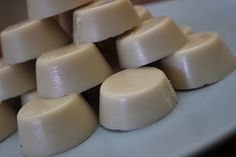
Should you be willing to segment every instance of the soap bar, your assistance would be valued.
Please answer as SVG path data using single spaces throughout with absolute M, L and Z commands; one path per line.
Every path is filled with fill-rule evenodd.
M 177 102 L 177 98 L 175 92 L 172 87 L 164 73 L 160 70 L 156 68 L 152 67 L 146 67 L 138 69 L 127 69 L 113 75 L 104 81 L 100 89 L 100 111 L 99 116 L 101 125 L 109 129 L 116 130 L 124 130 L 122 131 L 132 130 L 144 127 L 157 121 L 162 118 L 166 115 L 173 110 Z
M 1 39 L 3 55 L 3 58 L 6 64 L 14 64 L 24 62 L 36 58 L 46 51 L 48 51 L 62 46 L 66 44 L 70 41 L 70 39 L 66 34 L 54 20 L 55 19 L 45 19 L 47 20 L 37 21 L 25 21 L 13 26 L 11 26 L 6 29 L 2 32 L 1 33 Z
M 180 25 L 179 27 L 181 31 L 182 31 L 184 35 L 188 35 L 192 34 L 192 28 L 190 26 L 184 25 Z
M 37 91 L 33 90 L 31 91 L 26 93 L 22 95 L 21 96 L 21 105 L 23 106 L 29 102 L 33 99 L 35 99 L 40 98 L 37 93 Z
M 33 61 L 19 64 L 13 65 L 8 65 L 4 64 L 2 60 L 0 60 L 0 87 L 1 85 L 0 92 L 0 101 L 1 101 L 14 97 L 18 96 L 22 94 L 35 88 L 36 87 L 35 74 L 35 66 Z
M 140 5 L 135 5 L 134 7 L 139 16 L 142 22 L 143 21 L 147 20 L 151 18 L 152 18 L 152 16 L 148 9 L 147 10 L 144 6 Z
M 117 41 L 117 45 L 119 61 L 122 68 L 130 68 L 142 66 L 153 62 L 172 54 L 182 47 L 186 42 L 186 38 L 170 17 L 164 16 L 159 17 L 155 17 L 145 21 L 134 30 L 126 33 L 120 37 Z
M 30 20 L 37 20 L 47 18 L 61 13 L 78 7 L 92 1 L 93 0 L 27 0 L 28 15 Z
M 6 103 L 7 102 L 0 102 L 0 127 L 1 125 L 0 130 L 0 141 L 4 140 L 6 138 L 11 134 L 17 130 L 16 116 L 17 112 L 16 111 L 11 105 Z
M 167 75 L 173 85 L 175 89 L 192 89 L 201 87 L 205 85 L 211 84 L 220 80 L 224 78 L 228 74 L 234 70 L 236 66 L 236 60 L 218 33 L 214 32 L 198 32 L 188 36 L 188 43 L 181 49 L 174 54 L 166 58 L 161 61 L 162 67 L 164 71 Z
M 87 6 L 80 8 L 74 12 L 74 43 L 87 42 L 97 42 L 102 41 L 111 37 L 117 36 L 139 24 L 140 20 L 138 15 L 129 0 L 98 0 L 93 3 Z
M 40 97 L 49 98 L 53 98 L 62 96 L 67 95 L 73 93 L 80 93 L 85 91 L 102 83 L 106 78 L 112 74 L 112 70 L 104 58 L 94 44 L 89 43 L 85 44 L 73 44 L 45 53 L 39 57 L 36 64 L 37 86 L 37 91 Z
M 28 103 L 22 107 L 22 108 L 18 113 L 17 118 L 19 138 L 22 153 L 26 156 L 51 156 L 65 151 L 74 147 L 78 145 L 90 137 L 97 127 L 97 118 L 95 114 L 89 105 L 82 97 L 76 94 L 72 94 L 68 96 L 55 99 L 33 99 Z

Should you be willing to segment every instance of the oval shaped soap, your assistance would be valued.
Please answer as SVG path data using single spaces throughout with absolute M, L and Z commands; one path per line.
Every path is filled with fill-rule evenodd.
M 120 37 L 117 41 L 117 47 L 119 60 L 122 68 L 130 68 L 142 66 L 153 62 L 172 54 L 182 47 L 186 42 L 185 36 L 171 19 L 172 18 L 165 16 L 160 17 L 154 17 L 150 19 L 145 21 L 140 25 L 133 30 L 126 33 Z
M 74 12 L 74 42 L 78 43 L 85 42 L 95 42 L 102 41 L 111 37 L 117 36 L 139 24 L 140 23 L 140 19 L 133 6 L 129 0 L 96 0 L 95 2 L 81 8 L 80 8 Z
M 174 54 L 166 58 L 161 61 L 163 70 L 167 75 L 173 85 L 175 89 L 189 89 L 198 88 L 218 81 L 224 78 L 228 74 L 234 70 L 236 66 L 236 61 L 235 57 L 231 54 L 230 50 L 224 42 L 218 33 L 214 32 L 198 32 L 188 36 L 188 43 L 181 49 Z
M 82 97 L 76 94 L 72 94 L 68 96 L 55 99 L 34 99 L 22 107 L 17 116 L 19 139 L 20 144 L 22 153 L 26 156 L 49 156 L 63 152 L 74 147 L 78 145 L 90 137 L 97 127 L 97 118 L 95 114 L 89 105 Z
M 124 70 L 113 75 L 104 81 L 100 89 L 100 111 L 99 116 L 101 125 L 109 129 L 116 130 L 132 130 L 144 127 L 155 122 L 159 120 L 165 116 L 175 108 L 177 101 L 177 97 L 172 87 L 164 73 L 160 70 L 156 68 L 152 67 L 146 67 L 138 69 L 130 69 Z
M 61 48 L 45 53 L 37 59 L 36 67 L 37 87 L 37 91 L 40 97 L 48 98 L 52 98 L 64 96 L 73 93 L 79 93 L 83 92 L 100 84 L 108 77 L 112 74 L 112 70 L 102 55 L 99 51 L 94 44 L 89 43 L 85 44 L 71 44 Z

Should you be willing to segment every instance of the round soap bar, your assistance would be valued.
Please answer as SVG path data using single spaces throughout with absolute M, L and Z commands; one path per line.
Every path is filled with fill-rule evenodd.
M 37 93 L 38 92 L 34 90 L 29 92 L 28 92 L 22 95 L 21 96 L 21 104 L 22 106 L 26 104 L 33 99 L 35 99 L 40 98 Z
M 140 23 L 140 19 L 134 8 L 129 0 L 98 0 L 93 3 L 87 6 L 80 8 L 74 12 L 74 42 L 78 43 L 81 42 L 96 42 L 104 40 L 111 37 L 117 36 L 139 24 Z
M 36 87 L 35 74 L 35 66 L 33 61 L 19 64 L 13 65 L 8 65 L 4 64 L 2 60 L 0 60 L 0 101 L 4 100 L 21 95 L 22 94 L 35 88 Z
M 16 117 L 17 112 L 16 111 L 11 105 L 4 102 L 0 102 L 0 127 L 1 125 L 0 130 L 0 141 L 1 141 L 7 137 L 11 134 L 16 131 L 17 128 Z
M 141 128 L 145 126 L 155 122 L 163 117 L 173 110 L 177 102 L 177 98 L 175 92 L 172 87 L 167 78 L 163 72 L 156 68 L 150 67 L 146 67 L 138 69 L 127 69 L 113 75 L 106 80 L 104 82 L 101 86 L 100 91 L 100 124 L 109 129 L 116 130 L 131 130 Z
M 188 43 L 181 49 L 174 54 L 166 58 L 161 61 L 164 72 L 165 72 L 173 85 L 175 89 L 191 89 L 200 87 L 209 84 L 213 83 L 222 79 L 228 74 L 233 71 L 236 66 L 236 60 L 234 56 L 230 52 L 229 48 L 225 44 L 223 40 L 218 33 L 214 32 L 199 32 L 188 36 Z
M 93 0 L 27 0 L 27 4 L 28 12 L 29 19 L 33 20 L 42 19 L 56 15 L 61 13 L 75 8 L 92 1 Z
M 181 31 L 182 31 L 184 35 L 188 35 L 192 34 L 192 28 L 190 26 L 184 25 L 180 25 L 179 27 Z
M 172 54 L 182 47 L 186 42 L 185 36 L 183 34 L 176 25 L 171 19 L 172 18 L 165 16 L 160 17 L 155 17 L 145 21 L 142 24 L 132 31 L 128 32 L 122 36 L 117 40 L 117 45 L 119 61 L 120 61 L 121 67 L 125 68 L 129 68 L 142 66 L 158 60 Z
M 37 89 L 37 91 L 40 97 L 49 98 L 53 98 L 62 96 L 67 95 L 73 93 L 80 93 L 85 91 L 102 83 L 107 77 L 111 75 L 112 71 L 110 67 L 104 58 L 94 44 L 86 43 L 88 44 L 72 44 L 50 52 L 45 53 L 38 58 L 36 65 Z
M 142 22 L 143 21 L 147 20 L 151 18 L 152 18 L 152 16 L 148 9 L 147 10 L 144 6 L 140 5 L 135 5 L 134 7 L 139 16 Z
M 66 34 L 54 20 L 55 19 L 48 19 L 40 21 L 24 22 L 23 22 L 13 26 L 11 26 L 4 30 L 1 34 L 1 39 L 3 55 L 3 58 L 6 64 L 14 64 L 24 62 L 28 60 L 34 59 L 36 58 L 46 51 L 48 51 L 62 46 L 66 44 L 70 41 L 69 37 Z
M 18 113 L 17 118 L 19 138 L 22 153 L 26 156 L 50 156 L 67 150 L 72 148 L 86 140 L 96 130 L 97 126 L 97 119 L 95 114 L 87 102 L 81 97 L 75 94 L 72 94 L 68 96 L 55 99 L 34 99 L 22 107 L 22 108 Z

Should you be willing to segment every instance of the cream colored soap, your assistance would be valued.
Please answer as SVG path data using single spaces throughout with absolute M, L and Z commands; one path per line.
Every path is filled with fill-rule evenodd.
M 2 32 L 1 33 L 1 41 L 4 61 L 8 64 L 14 64 L 24 62 L 36 58 L 46 51 L 48 51 L 62 46 L 66 44 L 70 41 L 70 39 L 66 34 L 60 27 L 53 19 L 45 19 L 47 20 L 37 21 L 26 21 L 13 26 L 11 26 L 6 29 Z
M 179 27 L 181 31 L 182 31 L 184 35 L 188 35 L 192 34 L 192 28 L 190 26 L 184 25 L 180 25 Z
M 21 96 L 21 105 L 23 106 L 33 99 L 35 99 L 40 98 L 37 93 L 37 91 L 33 90 L 31 91 L 26 93 Z
M 135 5 L 134 7 L 139 16 L 142 22 L 143 21 L 147 20 L 151 18 L 152 18 L 152 16 L 148 9 L 147 10 L 144 6 L 140 5 Z
M 146 67 L 138 69 L 127 69 L 113 75 L 106 80 L 102 85 L 100 89 L 100 124 L 109 129 L 116 130 L 131 130 L 141 128 L 148 125 L 153 123 L 159 120 L 173 110 L 177 102 L 177 98 L 175 92 L 172 87 L 164 73 L 160 70 L 156 68 L 150 67 Z
M 200 87 L 209 84 L 216 82 L 222 79 L 228 74 L 234 70 L 236 66 L 236 60 L 218 33 L 214 32 L 199 32 L 188 36 L 188 43 L 181 49 L 174 54 L 166 58 L 161 61 L 164 72 L 165 72 L 173 85 L 175 89 L 191 89 Z
M 119 35 L 128 30 L 139 24 L 140 20 L 138 15 L 129 0 L 96 0 L 95 2 L 87 6 L 80 8 L 74 12 L 74 42 L 78 43 L 83 42 L 96 42 L 100 41 Z
M 171 19 L 172 18 L 165 16 L 160 17 L 155 17 L 145 21 L 139 26 L 135 29 L 125 34 L 118 39 L 117 42 L 118 55 L 121 67 L 125 68 L 129 68 L 142 66 L 153 62 L 172 54 L 182 47 L 186 42 L 185 36 Z
M 0 130 L 0 141 L 1 141 L 17 130 L 16 115 L 17 113 L 15 109 L 9 104 L 5 102 L 0 102 L 0 127 L 1 125 Z
M 19 141 L 21 148 L 22 153 L 26 156 L 51 156 L 65 151 L 74 147 L 78 145 L 90 137 L 97 127 L 97 118 L 95 114 L 89 105 L 82 97 L 76 94 L 72 94 L 68 96 L 55 99 L 34 99 L 22 107 L 17 116 L 18 129 L 19 137 Z
M 36 87 L 35 74 L 35 67 L 34 62 L 29 62 L 13 65 L 8 65 L 4 64 L 2 60 L 0 60 L 0 101 L 1 101 L 14 97 L 18 96 L 31 90 L 35 88 Z
M 50 52 L 46 53 L 39 57 L 36 64 L 37 86 L 37 91 L 40 97 L 53 98 L 62 96 L 67 95 L 71 93 L 80 93 L 85 91 L 102 83 L 107 77 L 111 75 L 112 71 L 110 67 L 104 58 L 94 44 L 89 43 L 87 44 L 72 44 Z
M 29 19 L 34 20 L 42 19 L 56 15 L 61 13 L 78 7 L 92 1 L 93 0 L 27 0 L 27 4 L 28 12 Z

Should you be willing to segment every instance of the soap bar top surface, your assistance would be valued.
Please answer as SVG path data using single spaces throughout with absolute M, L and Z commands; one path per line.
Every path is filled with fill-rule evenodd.
M 93 0 L 27 0 L 27 4 L 28 12 L 29 19 L 33 20 L 37 20 L 47 18 L 61 13 L 78 7 L 92 1 Z

